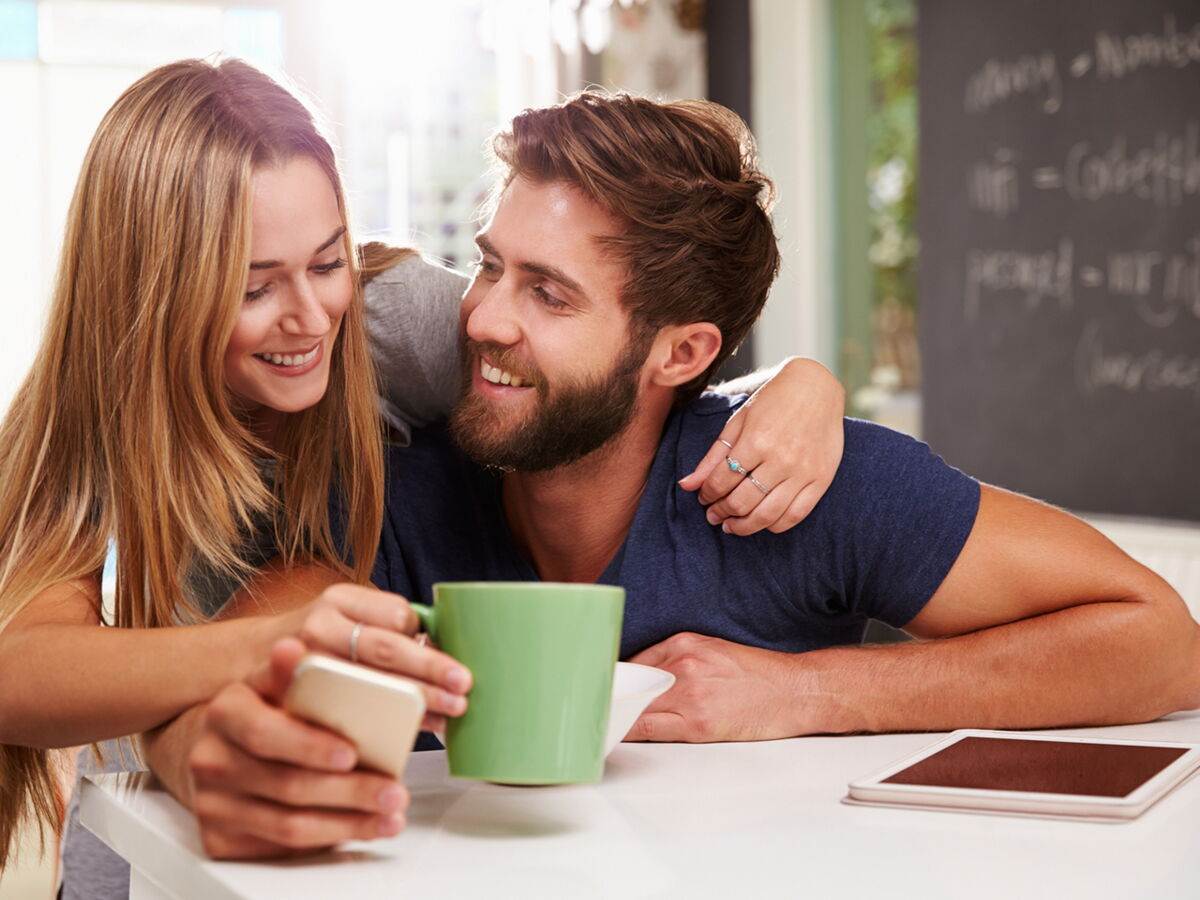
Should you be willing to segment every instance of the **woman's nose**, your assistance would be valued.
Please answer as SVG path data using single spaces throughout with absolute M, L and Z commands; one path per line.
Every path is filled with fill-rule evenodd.
M 325 334 L 331 327 L 332 321 L 320 299 L 307 279 L 300 279 L 291 291 L 281 324 L 282 329 L 287 333 L 314 337 Z

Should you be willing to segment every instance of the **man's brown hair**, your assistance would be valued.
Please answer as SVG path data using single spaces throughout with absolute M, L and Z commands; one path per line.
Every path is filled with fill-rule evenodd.
M 604 238 L 629 272 L 620 297 L 631 315 L 632 339 L 645 340 L 665 325 L 711 322 L 721 330 L 723 346 L 710 367 L 700 376 L 678 389 L 677 402 L 692 400 L 745 337 L 761 311 L 779 267 L 779 253 L 768 213 L 774 201 L 774 186 L 759 170 L 755 141 L 743 121 L 729 109 L 708 101 L 688 100 L 662 103 L 627 95 L 587 91 L 553 107 L 525 110 L 493 138 L 492 151 L 502 167 L 502 188 L 518 177 L 535 182 L 566 182 L 628 225 L 623 234 Z

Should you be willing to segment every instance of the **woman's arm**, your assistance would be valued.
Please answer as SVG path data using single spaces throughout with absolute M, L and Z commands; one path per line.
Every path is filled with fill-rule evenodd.
M 459 301 L 468 284 L 467 277 L 412 255 L 376 276 L 365 288 L 371 348 L 380 373 L 381 404 L 386 418 L 393 429 L 407 436 L 412 427 L 424 425 L 448 415 L 457 398 L 461 374 L 459 335 Z
M 416 632 L 417 620 L 400 597 L 384 608 L 352 585 L 326 589 L 329 578 L 300 569 L 287 590 L 274 592 L 270 605 L 255 601 L 261 596 L 251 583 L 226 613 L 226 620 L 207 624 L 154 628 L 101 628 L 99 578 L 57 585 L 39 594 L 14 617 L 0 635 L 0 743 L 42 747 L 70 747 L 152 729 L 196 705 L 213 698 L 223 687 L 246 677 L 265 660 L 278 639 L 295 636 L 310 648 L 342 657 L 349 654 L 349 635 L 357 621 L 373 626 L 363 630 L 359 650 L 364 661 L 441 686 L 425 691 L 432 714 L 456 714 L 462 693 L 462 667 L 435 650 L 417 646 L 408 636 Z M 269 566 L 264 578 L 279 578 Z
M 844 388 L 824 366 L 814 360 L 794 357 L 765 372 L 756 372 L 714 389 L 724 393 L 743 393 L 761 384 L 747 401 L 733 414 L 719 437 L 693 472 L 679 482 L 685 490 L 697 490 L 700 502 L 709 506 L 708 521 L 734 535 L 749 535 L 766 528 L 775 533 L 791 529 L 811 512 L 832 482 L 841 460 L 843 445 Z
M 294 718 L 281 708 L 282 698 L 304 645 L 290 638 L 274 644 L 269 662 L 244 679 L 225 686 L 210 702 L 194 707 L 163 727 L 144 736 L 149 766 L 177 799 L 195 813 L 206 852 L 220 858 L 278 856 L 348 840 L 396 834 L 402 827 L 407 796 L 396 780 L 354 768 L 353 747 L 337 735 Z M 342 606 L 325 614 L 329 633 L 352 629 L 354 620 L 369 623 L 360 632 L 357 658 L 362 662 L 407 673 L 423 682 L 429 712 L 423 724 L 424 730 L 443 730 L 445 716 L 463 713 L 471 677 L 465 668 L 440 652 L 394 636 L 392 626 L 409 635 L 416 629 L 416 618 L 402 597 L 350 584 L 325 587 L 319 598 L 341 600 Z M 235 614 L 272 610 L 330 582 L 333 573 L 311 566 L 266 571 L 243 590 L 235 602 Z
M 69 747 L 142 731 L 215 694 L 224 683 L 246 675 L 268 652 L 278 627 L 261 617 L 220 624 L 144 629 L 101 627 L 99 577 L 51 586 L 31 600 L 0 633 L 0 742 L 37 747 Z

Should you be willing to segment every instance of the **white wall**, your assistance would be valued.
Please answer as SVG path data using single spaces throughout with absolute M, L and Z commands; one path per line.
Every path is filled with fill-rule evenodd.
M 756 359 L 765 364 L 795 353 L 816 358 L 833 370 L 836 359 L 836 319 L 834 303 L 833 183 L 830 64 L 831 18 L 827 0 L 752 0 L 752 95 L 754 127 L 765 172 L 775 181 L 779 194 L 774 220 L 783 258 L 781 272 L 755 333 Z
M 3 313 L 3 350 L 0 354 L 0 407 L 5 408 L 32 360 L 41 326 L 44 302 L 46 260 L 42 244 L 44 230 L 43 193 L 44 169 L 41 156 L 41 80 L 38 64 L 29 62 L 0 62 L 0 97 L 4 98 L 6 124 L 17 139 L 7 139 L 0 144 L 0 170 L 6 174 L 0 181 L 0 243 L 10 263 L 0 285 L 0 309 Z
M 68 205 L 87 145 L 104 113 L 127 86 L 155 66 L 173 59 L 213 54 L 224 49 L 254 59 L 257 51 L 264 64 L 271 64 L 271 35 L 225 13 L 225 1 L 123 3 L 98 0 L 40 0 L 38 60 L 0 60 L 0 96 L 4 117 L 0 160 L 0 243 L 8 261 L 0 278 L 0 311 L 3 323 L 0 340 L 0 411 L 6 410 L 34 358 L 44 324 Z

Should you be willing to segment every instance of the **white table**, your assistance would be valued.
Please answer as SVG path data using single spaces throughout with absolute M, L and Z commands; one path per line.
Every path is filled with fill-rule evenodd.
M 683 745 L 623 744 L 614 751 L 600 784 L 535 788 L 505 787 L 451 779 L 442 752 L 413 755 L 407 779 L 413 793 L 409 829 L 398 838 L 358 844 L 297 862 L 217 863 L 204 857 L 190 815 L 145 775 L 97 775 L 82 787 L 82 821 L 133 865 L 131 898 L 217 898 L 499 897 L 541 898 L 736 897 L 866 897 L 1067 898 L 1200 897 L 1200 779 L 1192 779 L 1131 823 L 1108 824 L 848 806 L 841 802 L 847 784 L 935 740 L 934 734 L 819 737 L 753 744 Z M 1200 743 L 1199 711 L 1137 726 L 1050 732 Z

